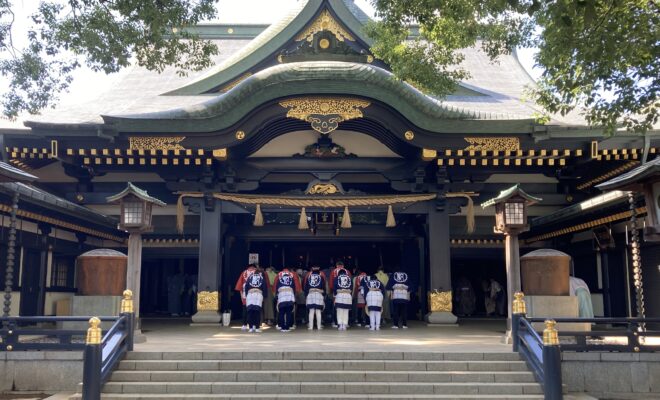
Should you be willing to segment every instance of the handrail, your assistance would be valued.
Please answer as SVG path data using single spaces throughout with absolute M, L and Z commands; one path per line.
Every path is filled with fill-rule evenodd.
M 99 318 L 93 318 L 89 320 L 89 325 L 84 352 L 83 379 L 83 386 L 82 397 L 86 400 L 100 400 L 102 386 L 107 380 L 118 363 L 128 351 L 132 351 L 134 346 L 134 338 L 135 320 L 133 311 L 132 294 L 131 290 L 125 290 L 121 306 L 121 314 L 102 337 Z

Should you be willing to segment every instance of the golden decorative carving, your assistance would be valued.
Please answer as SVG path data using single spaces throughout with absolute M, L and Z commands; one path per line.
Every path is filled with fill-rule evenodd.
M 409 141 L 414 139 L 414 132 L 410 130 L 409 130 L 404 133 L 404 135 L 405 139 Z
M 138 137 L 129 137 L 129 150 L 184 150 L 185 148 L 180 144 L 185 138 L 185 136 L 171 137 L 155 137 L 142 136 Z
M 524 294 L 521 292 L 515 292 L 514 294 L 514 298 L 512 306 L 512 313 L 514 314 L 518 314 L 525 315 L 526 313 L 526 304 L 524 301 Z
M 123 291 L 123 298 L 121 302 L 120 312 L 123 313 L 133 313 L 134 311 L 133 294 L 131 290 L 127 289 Z
M 321 13 L 303 32 L 296 36 L 295 41 L 300 41 L 305 40 L 312 42 L 314 34 L 324 31 L 329 31 L 340 41 L 355 41 L 354 37 L 347 31 L 335 20 L 327 9 L 324 9 Z
M 312 128 L 318 132 L 323 134 L 327 134 L 337 129 L 340 122 L 363 117 L 361 109 L 369 106 L 370 102 L 358 99 L 342 98 L 308 97 L 281 101 L 279 104 L 283 107 L 289 109 L 286 116 L 290 118 L 296 118 L 310 123 Z
M 89 327 L 87 331 L 86 340 L 86 345 L 100 345 L 102 341 L 102 335 L 100 326 L 101 322 L 99 318 L 95 317 L 91 317 L 89 321 Z
M 463 150 L 474 151 L 515 151 L 520 150 L 520 143 L 519 138 L 515 137 L 465 137 L 464 140 L 470 144 Z
M 197 311 L 219 311 L 219 291 L 208 292 L 210 291 L 199 291 L 197 297 Z
M 336 194 L 340 192 L 337 186 L 331 183 L 317 183 L 310 188 L 307 193 L 312 195 L 316 194 L 327 195 Z
M 235 87 L 244 80 L 251 76 L 252 74 L 248 72 L 236 79 L 232 81 L 220 89 L 219 92 L 224 93 L 228 92 L 229 91 Z
M 374 57 L 372 55 L 368 55 L 367 58 L 367 63 L 372 63 L 374 61 Z
M 431 312 L 452 312 L 452 294 L 451 290 L 442 292 L 435 290 L 428 293 L 428 297 L 429 307 Z
M 558 332 L 556 328 L 556 321 L 552 320 L 545 320 L 545 328 L 543 332 L 543 342 L 544 346 L 554 346 L 559 345 L 559 341 Z
M 330 45 L 329 39 L 323 38 L 319 41 L 319 44 L 320 48 L 324 49 L 328 49 Z
M 235 136 L 237 140 L 242 140 L 244 139 L 246 135 L 244 131 L 240 130 L 236 132 Z

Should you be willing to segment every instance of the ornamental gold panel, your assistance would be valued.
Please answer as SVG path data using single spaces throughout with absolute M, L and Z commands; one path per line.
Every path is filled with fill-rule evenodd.
M 137 137 L 129 137 L 129 150 L 179 150 L 186 149 L 180 144 L 185 138 L 185 136 L 169 137 L 158 137 L 141 136 Z
M 428 293 L 428 299 L 429 307 L 431 312 L 452 312 L 452 291 L 439 291 L 435 290 Z
M 520 150 L 520 143 L 519 138 L 515 137 L 464 137 L 464 140 L 470 144 L 463 150 L 474 151 L 516 151 Z
M 199 291 L 197 298 L 197 311 L 219 311 L 219 291 L 208 292 L 210 291 Z
M 296 36 L 295 41 L 301 41 L 306 40 L 311 43 L 315 34 L 324 31 L 329 31 L 336 37 L 338 41 L 342 42 L 346 40 L 351 41 L 355 41 L 354 37 L 336 21 L 327 9 L 325 9 L 320 14 L 303 32 Z
M 327 134 L 337 129 L 340 122 L 363 117 L 362 109 L 368 107 L 371 103 L 364 100 L 345 98 L 319 97 L 307 97 L 287 100 L 279 102 L 282 107 L 290 109 L 285 116 L 298 119 L 311 123 L 311 128 L 322 134 Z
M 340 192 L 336 185 L 332 183 L 317 183 L 310 188 L 307 193 L 312 195 L 316 194 L 327 195 L 336 194 Z

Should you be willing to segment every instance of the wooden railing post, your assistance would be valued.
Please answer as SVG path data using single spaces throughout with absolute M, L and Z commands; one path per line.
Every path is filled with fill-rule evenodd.
M 134 312 L 133 295 L 132 291 L 127 289 L 123 293 L 123 298 L 121 304 L 120 315 L 126 317 L 126 324 L 125 329 L 127 329 L 127 337 L 126 339 L 127 351 L 133 351 L 134 347 L 135 316 Z
M 559 400 L 563 399 L 562 377 L 561 370 L 561 354 L 557 329 L 555 328 L 556 322 L 553 320 L 545 320 L 545 328 L 543 332 L 543 376 L 544 396 L 545 400 Z
M 83 374 L 83 387 L 82 394 L 84 400 L 100 400 L 101 383 L 102 347 L 101 349 L 102 335 L 100 326 L 101 322 L 98 317 L 92 317 L 89 321 L 89 327 L 87 331 L 86 341 L 84 353 Z
M 520 319 L 526 317 L 526 305 L 524 301 L 524 296 L 523 292 L 516 292 L 514 295 L 514 299 L 512 305 L 512 327 L 511 325 L 512 333 L 512 344 L 514 353 L 519 351 L 520 340 L 519 335 Z

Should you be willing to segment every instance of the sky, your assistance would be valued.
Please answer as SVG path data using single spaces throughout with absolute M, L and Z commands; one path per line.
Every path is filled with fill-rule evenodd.
M 289 12 L 297 4 L 299 0 L 220 0 L 218 4 L 218 18 L 208 22 L 231 23 L 261 23 L 266 24 L 276 22 Z M 59 104 L 64 105 L 90 101 L 100 93 L 109 89 L 125 75 L 126 71 L 108 75 L 101 73 L 95 73 L 86 68 L 82 68 L 75 72 L 73 82 L 68 93 L 63 93 Z M 30 23 L 29 18 L 39 4 L 39 0 L 12 0 L 13 10 L 16 16 L 14 27 L 14 41 L 20 46 Z M 541 72 L 534 67 L 533 57 L 534 49 L 520 49 L 517 54 L 523 66 L 534 77 L 538 77 Z M 374 11 L 370 0 L 355 0 L 355 3 L 369 15 L 373 17 Z

